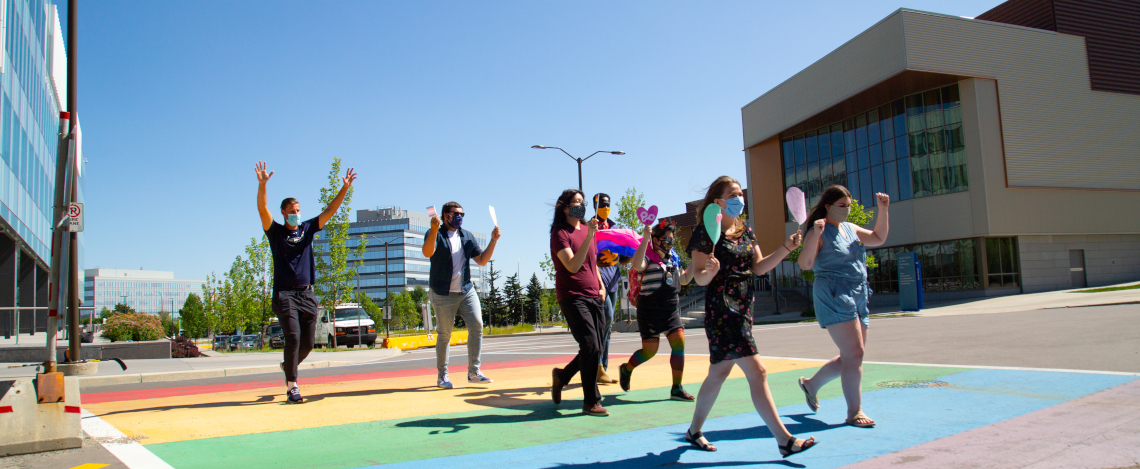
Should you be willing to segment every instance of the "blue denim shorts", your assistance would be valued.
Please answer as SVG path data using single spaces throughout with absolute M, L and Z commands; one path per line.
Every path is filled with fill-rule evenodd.
M 825 328 L 829 326 L 858 319 L 866 327 L 870 326 L 868 302 L 870 296 L 869 285 L 865 282 L 859 283 L 817 278 L 813 290 L 813 298 L 816 317 L 821 327 Z

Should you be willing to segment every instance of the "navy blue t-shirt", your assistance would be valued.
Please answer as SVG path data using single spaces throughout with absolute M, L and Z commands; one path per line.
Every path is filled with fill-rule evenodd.
M 313 284 L 315 268 L 315 261 L 312 251 L 312 244 L 315 234 L 320 231 L 318 217 L 303 222 L 294 230 L 289 230 L 277 221 L 273 221 L 271 227 L 265 231 L 272 253 L 274 273 L 274 291 L 290 289 Z

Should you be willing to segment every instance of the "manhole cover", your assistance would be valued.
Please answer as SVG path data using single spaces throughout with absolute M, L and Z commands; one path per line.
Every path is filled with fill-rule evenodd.
M 879 388 L 915 388 L 938 387 L 943 387 L 948 386 L 948 383 L 940 381 L 908 380 L 893 380 L 876 383 Z

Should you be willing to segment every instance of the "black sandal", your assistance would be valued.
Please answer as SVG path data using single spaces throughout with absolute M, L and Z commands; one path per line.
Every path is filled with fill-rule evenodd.
M 806 440 L 798 439 L 803 442 L 797 452 L 792 449 L 797 438 L 793 437 L 789 439 L 785 445 L 778 445 L 779 450 L 782 457 L 786 458 L 792 455 L 806 451 L 816 444 L 816 441 L 813 436 Z
M 713 445 L 709 443 L 701 443 L 700 439 L 704 437 L 703 433 L 699 431 L 694 434 L 687 430 L 685 440 L 697 448 L 703 451 L 714 452 L 718 449 Z

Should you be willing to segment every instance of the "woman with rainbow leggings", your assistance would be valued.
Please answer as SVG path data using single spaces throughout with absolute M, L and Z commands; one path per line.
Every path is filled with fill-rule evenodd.
M 637 321 L 642 340 L 642 348 L 634 353 L 626 363 L 621 365 L 619 371 L 620 386 L 625 391 L 629 391 L 632 372 L 636 367 L 652 358 L 657 352 L 660 341 L 658 335 L 665 333 L 671 349 L 670 362 L 673 383 L 670 393 L 670 399 L 691 402 L 696 400 L 681 387 L 684 365 L 684 332 L 678 308 L 678 291 L 680 286 L 693 278 L 682 268 L 679 257 L 672 248 L 675 238 L 675 224 L 664 219 L 655 228 L 646 227 L 641 242 L 632 259 L 632 267 L 643 274 L 640 292 L 637 301 Z M 653 249 L 647 249 L 652 240 Z

